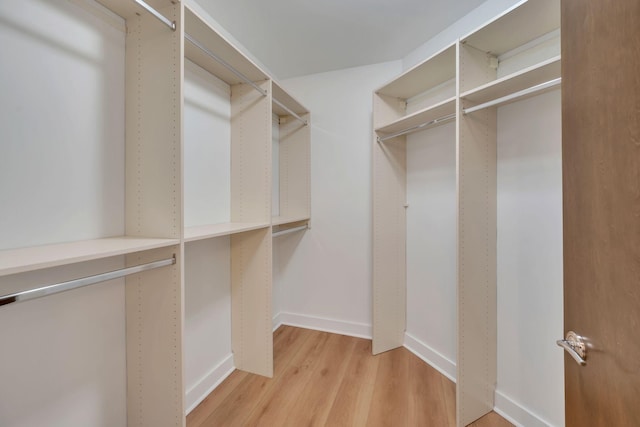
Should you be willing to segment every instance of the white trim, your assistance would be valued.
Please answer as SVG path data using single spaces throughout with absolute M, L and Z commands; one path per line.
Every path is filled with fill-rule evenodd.
M 368 339 L 372 339 L 372 330 L 371 325 L 360 323 L 343 321 L 331 319 L 316 317 L 293 313 L 287 313 L 283 312 L 278 315 L 281 324 L 315 330 Z
M 511 423 L 518 427 L 548 427 L 552 425 L 520 404 L 508 397 L 497 389 L 495 392 L 495 402 L 494 411 Z
M 404 347 L 445 376 L 455 383 L 456 381 L 456 363 L 450 360 L 446 357 L 423 342 L 408 333 L 405 333 Z
M 282 313 L 279 313 L 275 315 L 272 320 L 273 330 L 274 332 L 283 325 L 281 318 Z
M 235 370 L 233 354 L 229 354 L 225 359 L 214 368 L 192 387 L 186 392 L 186 414 L 188 414 L 194 409 L 219 385 Z

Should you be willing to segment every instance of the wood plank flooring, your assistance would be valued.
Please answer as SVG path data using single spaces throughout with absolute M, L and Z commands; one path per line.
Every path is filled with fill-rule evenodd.
M 196 408 L 187 416 L 187 427 L 240 426 L 290 427 L 313 426 L 350 427 L 354 426 L 391 427 L 455 426 L 455 384 L 405 349 L 401 348 L 375 356 L 371 356 L 371 341 L 318 331 L 282 326 L 274 334 L 274 377 L 270 379 L 236 370 Z M 475 427 L 506 427 L 512 425 L 495 413 L 491 413 L 471 425 Z

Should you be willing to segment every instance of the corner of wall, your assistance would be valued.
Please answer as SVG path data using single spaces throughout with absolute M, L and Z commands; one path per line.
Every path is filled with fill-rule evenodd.
M 233 354 L 230 354 L 192 387 L 186 391 L 185 408 L 186 406 L 186 414 L 189 414 L 193 410 L 216 388 L 235 370 Z
M 544 420 L 540 417 L 529 410 L 528 408 L 512 399 L 498 390 L 496 390 L 495 395 L 494 411 L 511 423 L 519 427 L 550 427 L 552 424 Z
M 453 382 L 456 383 L 456 363 L 443 355 L 415 337 L 408 333 L 405 333 L 404 347 L 426 363 L 438 371 Z

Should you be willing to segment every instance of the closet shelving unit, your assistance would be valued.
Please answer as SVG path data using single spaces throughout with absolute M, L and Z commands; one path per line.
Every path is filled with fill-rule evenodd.
M 71 269 L 83 262 L 122 255 L 127 268 L 171 259 L 176 259 L 163 268 L 126 276 L 125 289 L 127 388 L 127 409 L 128 425 L 180 426 L 184 425 L 182 369 L 182 307 L 181 180 L 181 47 L 182 5 L 168 0 L 156 0 L 150 4 L 169 21 L 165 26 L 135 1 L 101 0 L 101 4 L 126 20 L 125 83 L 126 87 L 125 112 L 125 209 L 122 213 L 126 233 L 122 236 L 101 236 L 95 239 L 5 250 L 0 253 L 0 275 L 24 273 L 46 268 L 64 266 Z M 46 284 L 55 293 L 60 285 Z M 86 283 L 88 278 L 79 278 L 76 282 Z
M 373 150 L 373 336 L 373 353 L 377 354 L 403 345 L 406 325 L 406 150 L 407 134 L 426 129 L 449 121 L 455 117 L 456 101 L 455 85 L 456 67 L 456 44 L 447 47 L 374 92 L 373 99 L 374 130 L 375 138 Z
M 458 151 L 459 231 L 458 258 L 458 382 L 457 407 L 459 424 L 466 425 L 493 408 L 497 372 L 496 239 L 497 228 L 496 217 L 496 179 L 497 107 L 551 90 L 560 83 L 560 13 L 559 2 L 552 0 L 532 0 L 520 3 L 469 35 L 460 39 L 459 71 L 460 89 Z
M 271 222 L 275 232 L 293 227 L 299 227 L 308 223 L 310 219 L 310 122 L 310 112 L 296 100 L 284 91 L 281 86 L 273 81 L 273 114 L 278 117 L 279 138 L 278 142 L 279 146 L 278 172 L 279 180 L 279 198 L 278 215 L 271 218 Z
M 273 370 L 272 331 L 271 322 L 272 255 L 271 228 L 271 114 L 272 83 L 268 75 L 242 54 L 230 43 L 187 6 L 185 6 L 185 57 L 198 65 L 230 86 L 231 120 L 231 161 L 230 222 L 185 228 L 184 235 L 185 242 L 230 235 L 231 255 L 232 334 L 232 345 L 235 366 L 239 369 L 271 377 Z
M 374 243 L 373 260 L 374 318 L 373 351 L 377 353 L 402 345 L 405 325 L 406 266 L 405 253 L 406 229 L 404 207 L 406 156 L 403 139 L 395 136 L 405 130 L 420 130 L 419 125 L 432 123 L 441 114 L 449 113 L 448 104 L 453 103 L 456 122 L 458 222 L 457 263 L 457 426 L 466 426 L 493 409 L 497 373 L 496 264 L 496 179 L 497 107 L 551 90 L 560 84 L 560 6 L 558 0 L 524 0 L 443 51 L 426 60 L 374 93 L 374 129 L 376 136 L 373 159 L 374 193 L 373 222 Z M 453 77 L 458 88 L 451 98 L 434 98 L 439 102 L 405 115 L 408 97 L 421 98 L 416 92 L 430 88 L 418 85 L 410 75 L 422 72 L 436 81 L 442 80 L 441 64 L 450 49 L 456 50 Z M 412 82 L 415 92 L 392 92 L 389 88 L 405 87 L 406 82 Z
M 271 304 L 273 224 L 287 226 L 310 220 L 309 164 L 309 112 L 184 3 L 171 0 L 97 0 L 100 4 L 126 20 L 125 87 L 125 183 L 124 235 L 0 250 L 0 277 L 56 267 L 78 265 L 83 262 L 121 256 L 126 267 L 147 266 L 139 272 L 127 276 L 125 284 L 127 392 L 127 425 L 185 426 L 183 370 L 184 286 L 184 245 L 197 240 L 229 236 L 231 249 L 232 339 L 235 367 L 270 377 L 273 371 L 272 316 Z M 184 227 L 184 171 L 183 150 L 184 67 L 185 57 L 230 86 L 231 130 L 230 222 Z M 281 190 L 281 217 L 273 221 L 271 213 L 271 139 L 273 110 L 280 116 L 282 165 L 280 172 L 285 188 Z M 10 304 L 21 299 L 1 301 Z
M 495 107 L 531 94 L 539 94 L 540 90 L 551 89 L 560 81 L 560 40 L 558 2 L 553 0 L 539 0 L 521 3 L 508 10 L 490 23 L 460 40 L 460 96 L 463 101 L 463 109 L 507 97 L 509 99 L 490 105 Z M 530 92 L 527 90 L 553 82 L 556 83 Z M 526 92 L 519 96 L 510 96 L 521 92 Z
M 270 159 L 269 142 L 265 142 L 265 117 L 269 112 L 268 97 L 269 89 L 269 77 L 213 29 L 201 18 L 185 5 L 185 57 L 226 83 L 231 87 L 231 106 L 232 110 L 231 125 L 231 187 L 231 222 L 185 227 L 184 233 L 185 241 L 190 241 L 235 234 L 243 232 L 269 228 L 271 219 L 264 209 L 269 206 L 267 198 L 270 194 L 270 189 L 265 186 L 263 179 L 270 178 L 270 170 L 265 160 Z M 255 88 L 245 80 L 241 75 L 254 84 Z
M 170 191 L 180 184 L 167 174 L 160 174 L 150 168 L 148 164 L 135 164 L 131 160 L 127 165 L 127 191 L 128 209 L 126 214 L 127 226 L 125 235 L 39 246 L 18 248 L 0 251 L 0 276 L 59 266 L 177 245 L 180 241 L 179 229 L 176 225 L 180 208 Z M 173 56 L 149 55 L 146 59 L 136 58 L 132 54 L 127 56 L 127 85 L 136 94 L 127 97 L 127 104 L 138 108 L 127 109 L 127 158 L 138 159 L 141 153 L 151 162 L 167 166 L 167 170 L 175 171 L 175 165 L 170 162 L 178 151 L 175 141 L 179 136 L 176 132 L 180 125 L 178 112 L 163 106 L 155 106 L 142 111 L 142 107 L 151 106 L 151 96 L 165 97 L 169 100 L 179 95 L 179 83 L 169 62 Z M 158 45 L 165 45 L 170 48 L 176 44 L 175 33 L 169 29 L 163 28 L 168 33 L 152 37 L 148 34 L 156 30 L 157 22 L 148 19 L 148 14 L 133 1 L 129 2 L 101 0 L 101 4 L 127 20 L 127 25 L 133 32 L 127 36 L 127 49 L 138 54 L 142 50 L 151 50 Z M 132 74 L 154 66 L 162 66 L 163 70 L 153 82 L 143 77 L 133 79 Z M 154 6 L 172 16 L 177 16 L 178 12 L 170 1 L 156 1 Z M 148 218 L 150 208 L 156 202 L 159 209 L 156 221 L 146 221 L 147 226 L 136 226 L 134 222 Z M 143 201 L 138 198 L 139 191 L 157 189 L 155 194 Z M 147 120 L 156 118 L 165 122 L 162 126 L 152 127 Z M 161 86 L 166 83 L 171 85 L 171 92 Z
M 451 45 L 420 64 L 412 68 L 396 79 L 376 91 L 374 95 L 374 104 L 377 108 L 375 116 L 375 131 L 378 137 L 391 139 L 395 135 L 404 131 L 410 131 L 419 130 L 419 126 L 434 122 L 455 114 L 456 97 L 455 88 L 455 69 L 456 45 Z

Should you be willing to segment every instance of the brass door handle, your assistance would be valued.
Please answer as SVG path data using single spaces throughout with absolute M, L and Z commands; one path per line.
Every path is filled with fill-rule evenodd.
M 556 342 L 558 346 L 562 347 L 565 351 L 567 351 L 578 364 L 582 366 L 586 365 L 586 346 L 582 339 L 583 338 L 572 331 L 568 331 L 565 340 L 559 340 Z

